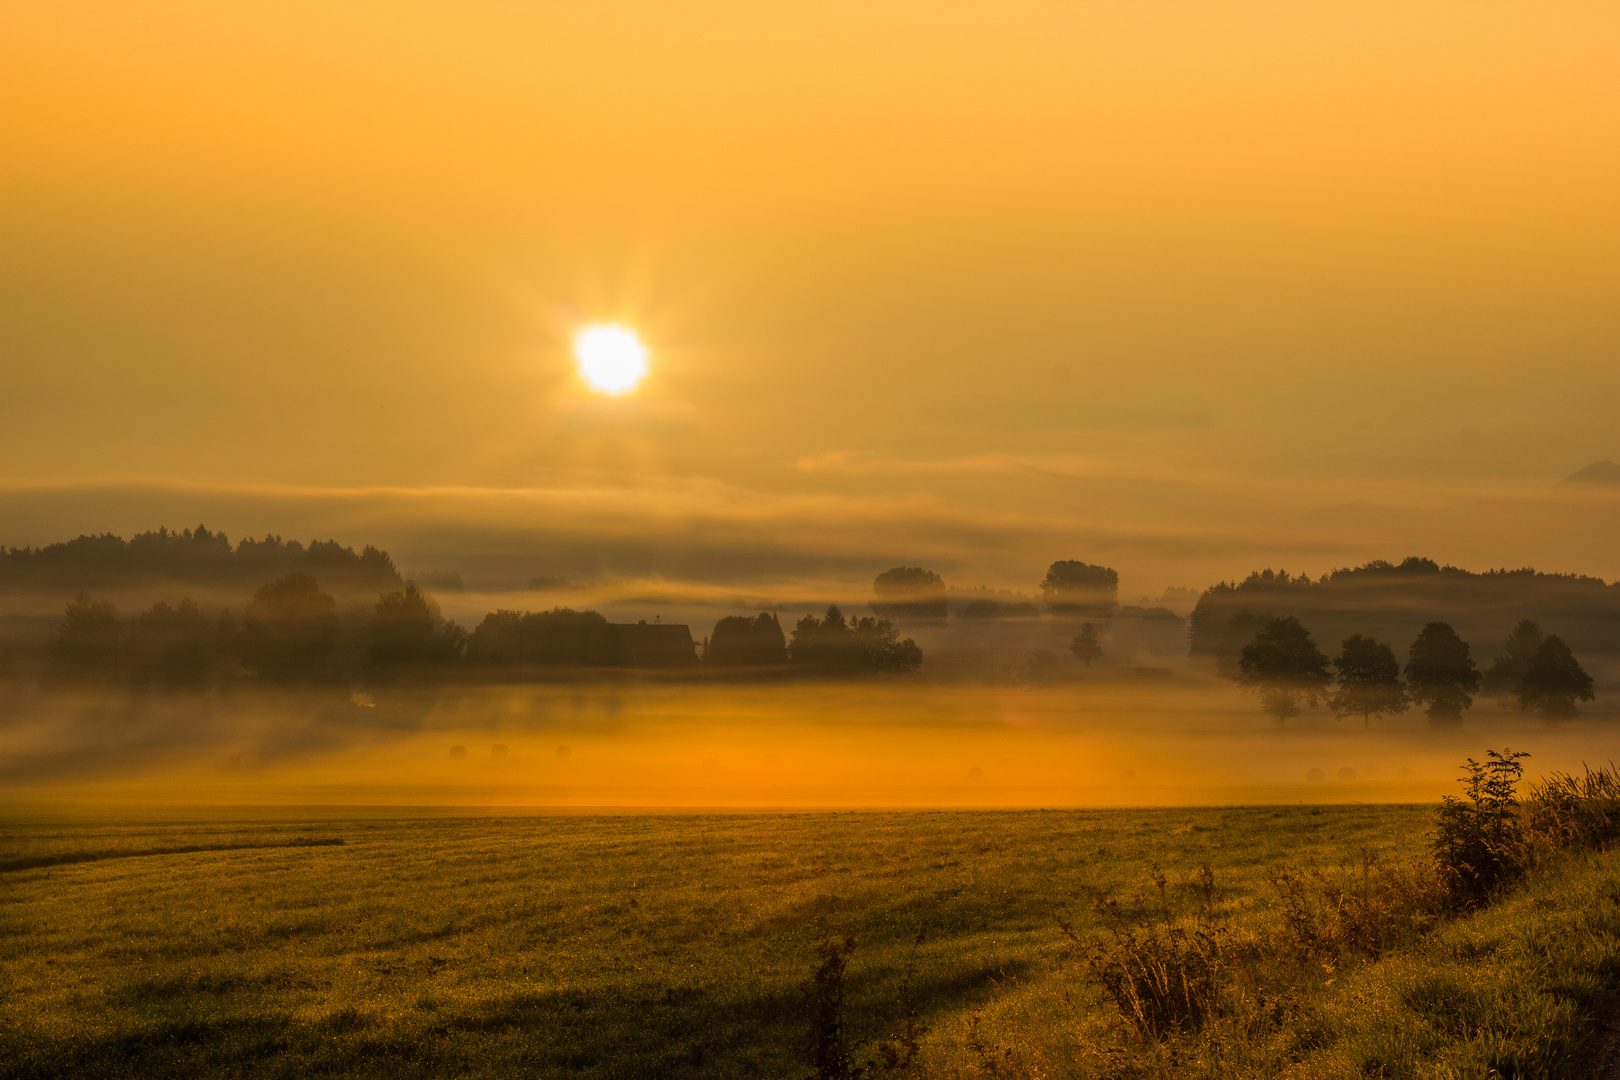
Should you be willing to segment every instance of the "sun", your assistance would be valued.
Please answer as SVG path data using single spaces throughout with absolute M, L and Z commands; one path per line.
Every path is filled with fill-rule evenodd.
M 615 324 L 598 324 L 582 328 L 574 338 L 574 350 L 580 375 L 594 390 L 614 396 L 633 391 L 648 373 L 648 351 L 634 330 Z

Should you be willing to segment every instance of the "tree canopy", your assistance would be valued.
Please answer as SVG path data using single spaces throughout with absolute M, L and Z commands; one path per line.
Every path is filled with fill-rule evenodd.
M 458 659 L 464 646 L 464 635 L 458 625 L 443 620 L 414 581 L 407 582 L 404 589 L 382 595 L 375 606 L 371 627 L 372 640 L 367 656 L 375 672 L 388 673 L 416 665 L 446 663 Z
M 709 639 L 703 658 L 706 663 L 718 666 L 762 666 L 783 664 L 787 661 L 786 638 L 775 614 L 761 612 L 757 617 L 727 616 L 717 622 Z
M 321 591 L 315 577 L 297 572 L 259 587 L 245 611 L 242 653 L 244 667 L 265 679 L 278 682 L 320 682 L 333 676 L 332 661 L 339 630 L 334 598 Z
M 1479 689 L 1480 677 L 1470 656 L 1470 648 L 1449 624 L 1442 622 L 1429 622 L 1411 646 L 1405 672 L 1409 694 L 1414 702 L 1427 706 L 1426 713 L 1433 720 L 1455 720 L 1473 704 L 1472 693 Z
M 1114 569 L 1073 560 L 1061 560 L 1051 564 L 1040 587 L 1050 610 L 1057 614 L 1107 613 L 1117 605 L 1118 575 Z
M 1565 642 L 1556 635 L 1550 635 L 1543 640 L 1528 660 L 1517 693 L 1521 708 L 1534 710 L 1548 717 L 1569 717 L 1577 714 L 1576 700 L 1591 701 L 1594 697 L 1594 681 L 1582 668 Z
M 900 639 L 898 632 L 888 620 L 863 617 L 847 620 L 839 608 L 832 604 L 820 619 L 808 614 L 795 623 L 788 654 L 794 664 L 831 673 L 897 672 L 915 669 L 923 662 L 921 650 L 912 639 Z
M 1400 664 L 1391 646 L 1356 633 L 1342 642 L 1340 655 L 1333 662 L 1339 681 L 1327 703 L 1336 716 L 1362 715 L 1368 725 L 1372 716 L 1404 713 L 1408 706 L 1407 693 L 1401 681 Z
M 948 600 L 945 582 L 937 573 L 918 567 L 900 566 L 883 572 L 874 579 L 874 600 L 871 607 L 879 617 L 900 618 L 945 618 L 948 613 Z
M 1508 695 L 1517 693 L 1522 683 L 1531 658 L 1545 639 L 1539 623 L 1525 618 L 1517 624 L 1504 643 L 1504 653 L 1496 658 L 1482 676 L 1481 685 L 1483 691 L 1490 694 Z
M 1318 648 L 1307 629 L 1294 617 L 1275 617 L 1266 622 L 1251 642 L 1241 650 L 1238 684 L 1259 694 L 1265 710 L 1279 722 L 1298 714 L 1301 700 L 1314 707 L 1320 702 L 1331 679 L 1328 657 Z

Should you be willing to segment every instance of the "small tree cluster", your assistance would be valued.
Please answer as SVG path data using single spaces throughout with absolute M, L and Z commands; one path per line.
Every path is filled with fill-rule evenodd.
M 922 662 L 922 652 L 911 638 L 900 639 L 898 631 L 888 620 L 865 617 L 847 619 L 836 605 L 828 607 L 822 619 L 808 614 L 795 624 L 788 650 L 789 656 L 793 664 L 826 671 L 883 671 L 896 672 L 916 669 Z
M 1429 622 L 1410 646 L 1404 672 L 1391 646 L 1356 633 L 1343 640 L 1339 656 L 1329 662 L 1300 621 L 1292 616 L 1268 618 L 1240 652 L 1237 682 L 1259 695 L 1266 711 L 1280 722 L 1299 713 L 1302 702 L 1313 708 L 1324 702 L 1338 716 L 1361 715 L 1368 724 L 1373 716 L 1403 713 L 1412 703 L 1423 707 L 1432 722 L 1450 722 L 1459 719 L 1481 687 L 1481 677 L 1470 656 L 1470 648 L 1448 623 Z M 1493 664 L 1492 677 L 1498 682 L 1512 676 L 1521 706 L 1552 717 L 1574 715 L 1576 700 L 1592 700 L 1593 683 L 1559 637 L 1540 638 L 1539 628 L 1526 620 L 1509 638 L 1509 655 Z

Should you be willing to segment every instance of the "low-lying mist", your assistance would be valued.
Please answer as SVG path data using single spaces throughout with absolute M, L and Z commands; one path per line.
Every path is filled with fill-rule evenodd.
M 1049 807 L 1434 800 L 1454 790 L 1459 761 L 1505 745 L 1532 752 L 1531 772 L 1577 768 L 1620 756 L 1620 726 L 1606 709 L 1555 724 L 1482 700 L 1460 723 L 1436 728 L 1418 712 L 1371 723 L 1310 710 L 1278 726 L 1230 684 L 1180 675 L 1166 681 L 1110 676 L 1045 688 L 924 683 L 912 679 L 701 684 L 646 680 L 377 690 L 369 694 L 248 692 L 209 698 L 13 694 L 0 717 L 0 786 L 10 804 L 264 804 L 567 808 Z

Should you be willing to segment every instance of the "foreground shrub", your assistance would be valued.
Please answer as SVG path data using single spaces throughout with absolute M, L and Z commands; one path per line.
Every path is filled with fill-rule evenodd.
M 1469 757 L 1463 767 L 1466 799 L 1447 796 L 1438 812 L 1431 844 L 1441 882 L 1454 905 L 1469 910 L 1486 902 L 1495 891 L 1521 876 L 1525 865 L 1524 836 L 1518 813 L 1517 785 L 1524 771 L 1520 762 L 1528 753 L 1489 750 L 1484 764 Z
M 1225 928 L 1213 925 L 1213 874 L 1207 866 L 1201 868 L 1198 886 L 1202 902 L 1193 917 L 1178 916 L 1168 901 L 1166 876 L 1155 868 L 1153 880 L 1159 894 L 1159 910 L 1153 917 L 1129 918 L 1114 899 L 1098 897 L 1093 904 L 1111 939 L 1082 939 L 1068 922 L 1060 925 L 1085 961 L 1088 972 L 1113 1001 L 1122 1019 L 1140 1036 L 1158 1039 L 1180 1032 L 1199 1030 L 1218 1011 L 1222 991 L 1229 981 L 1225 955 Z

